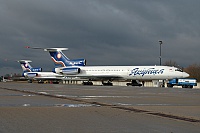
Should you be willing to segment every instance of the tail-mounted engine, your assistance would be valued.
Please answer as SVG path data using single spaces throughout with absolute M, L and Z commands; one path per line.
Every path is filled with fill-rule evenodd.
M 39 75 L 37 74 L 39 73 L 24 73 L 24 76 L 29 78 L 33 78 Z
M 75 75 L 80 73 L 80 68 L 72 67 L 68 68 L 64 68 L 60 70 L 60 73 L 68 75 Z
M 54 68 L 52 72 L 60 74 L 71 75 L 75 75 L 80 73 L 81 71 L 81 69 L 77 67 L 66 67 L 62 68 Z

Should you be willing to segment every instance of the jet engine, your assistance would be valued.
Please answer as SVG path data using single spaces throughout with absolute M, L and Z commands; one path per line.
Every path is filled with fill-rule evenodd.
M 68 75 L 75 75 L 80 73 L 80 68 L 74 67 L 71 67 L 67 68 L 62 68 L 64 69 L 60 70 L 60 73 Z
M 29 78 L 33 78 L 39 75 L 37 74 L 39 73 L 24 73 L 24 76 Z

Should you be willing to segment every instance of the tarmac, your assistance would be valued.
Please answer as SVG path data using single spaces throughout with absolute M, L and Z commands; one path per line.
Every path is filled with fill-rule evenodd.
M 124 132 L 137 133 L 186 133 L 190 132 L 195 133 L 200 133 L 200 89 L 178 88 L 164 88 L 120 86 L 89 86 L 75 85 L 53 84 L 21 83 L 11 82 L 1 83 L 0 84 L 0 133 L 11 133 L 15 132 L 26 133 L 34 133 L 36 132 L 41 133 L 45 132 L 54 133 L 60 133 L 73 132 L 78 133 L 109 132 L 120 133 Z

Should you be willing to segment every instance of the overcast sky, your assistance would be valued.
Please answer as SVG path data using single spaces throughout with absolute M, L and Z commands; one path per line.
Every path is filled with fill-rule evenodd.
M 186 67 L 195 63 L 200 64 L 200 4 L 200 0 L 1 0 L 0 5 L 0 76 L 7 73 L 22 73 L 20 65 L 14 61 L 22 59 L 28 59 L 33 61 L 32 65 L 36 67 L 42 66 L 45 71 L 51 71 L 54 66 L 50 58 L 49 53 L 39 50 L 26 49 L 25 46 L 40 47 L 46 48 L 53 47 L 66 47 L 70 49 L 64 52 L 70 59 L 83 58 L 87 59 L 87 65 L 159 65 L 159 40 L 163 40 L 162 49 L 162 63 L 171 60 L 175 61 L 181 66 Z

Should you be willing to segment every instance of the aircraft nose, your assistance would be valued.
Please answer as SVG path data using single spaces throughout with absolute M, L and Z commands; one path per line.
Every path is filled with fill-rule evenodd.
M 183 72 L 182 77 L 183 75 L 183 78 L 191 76 L 188 74 L 189 73 Z

